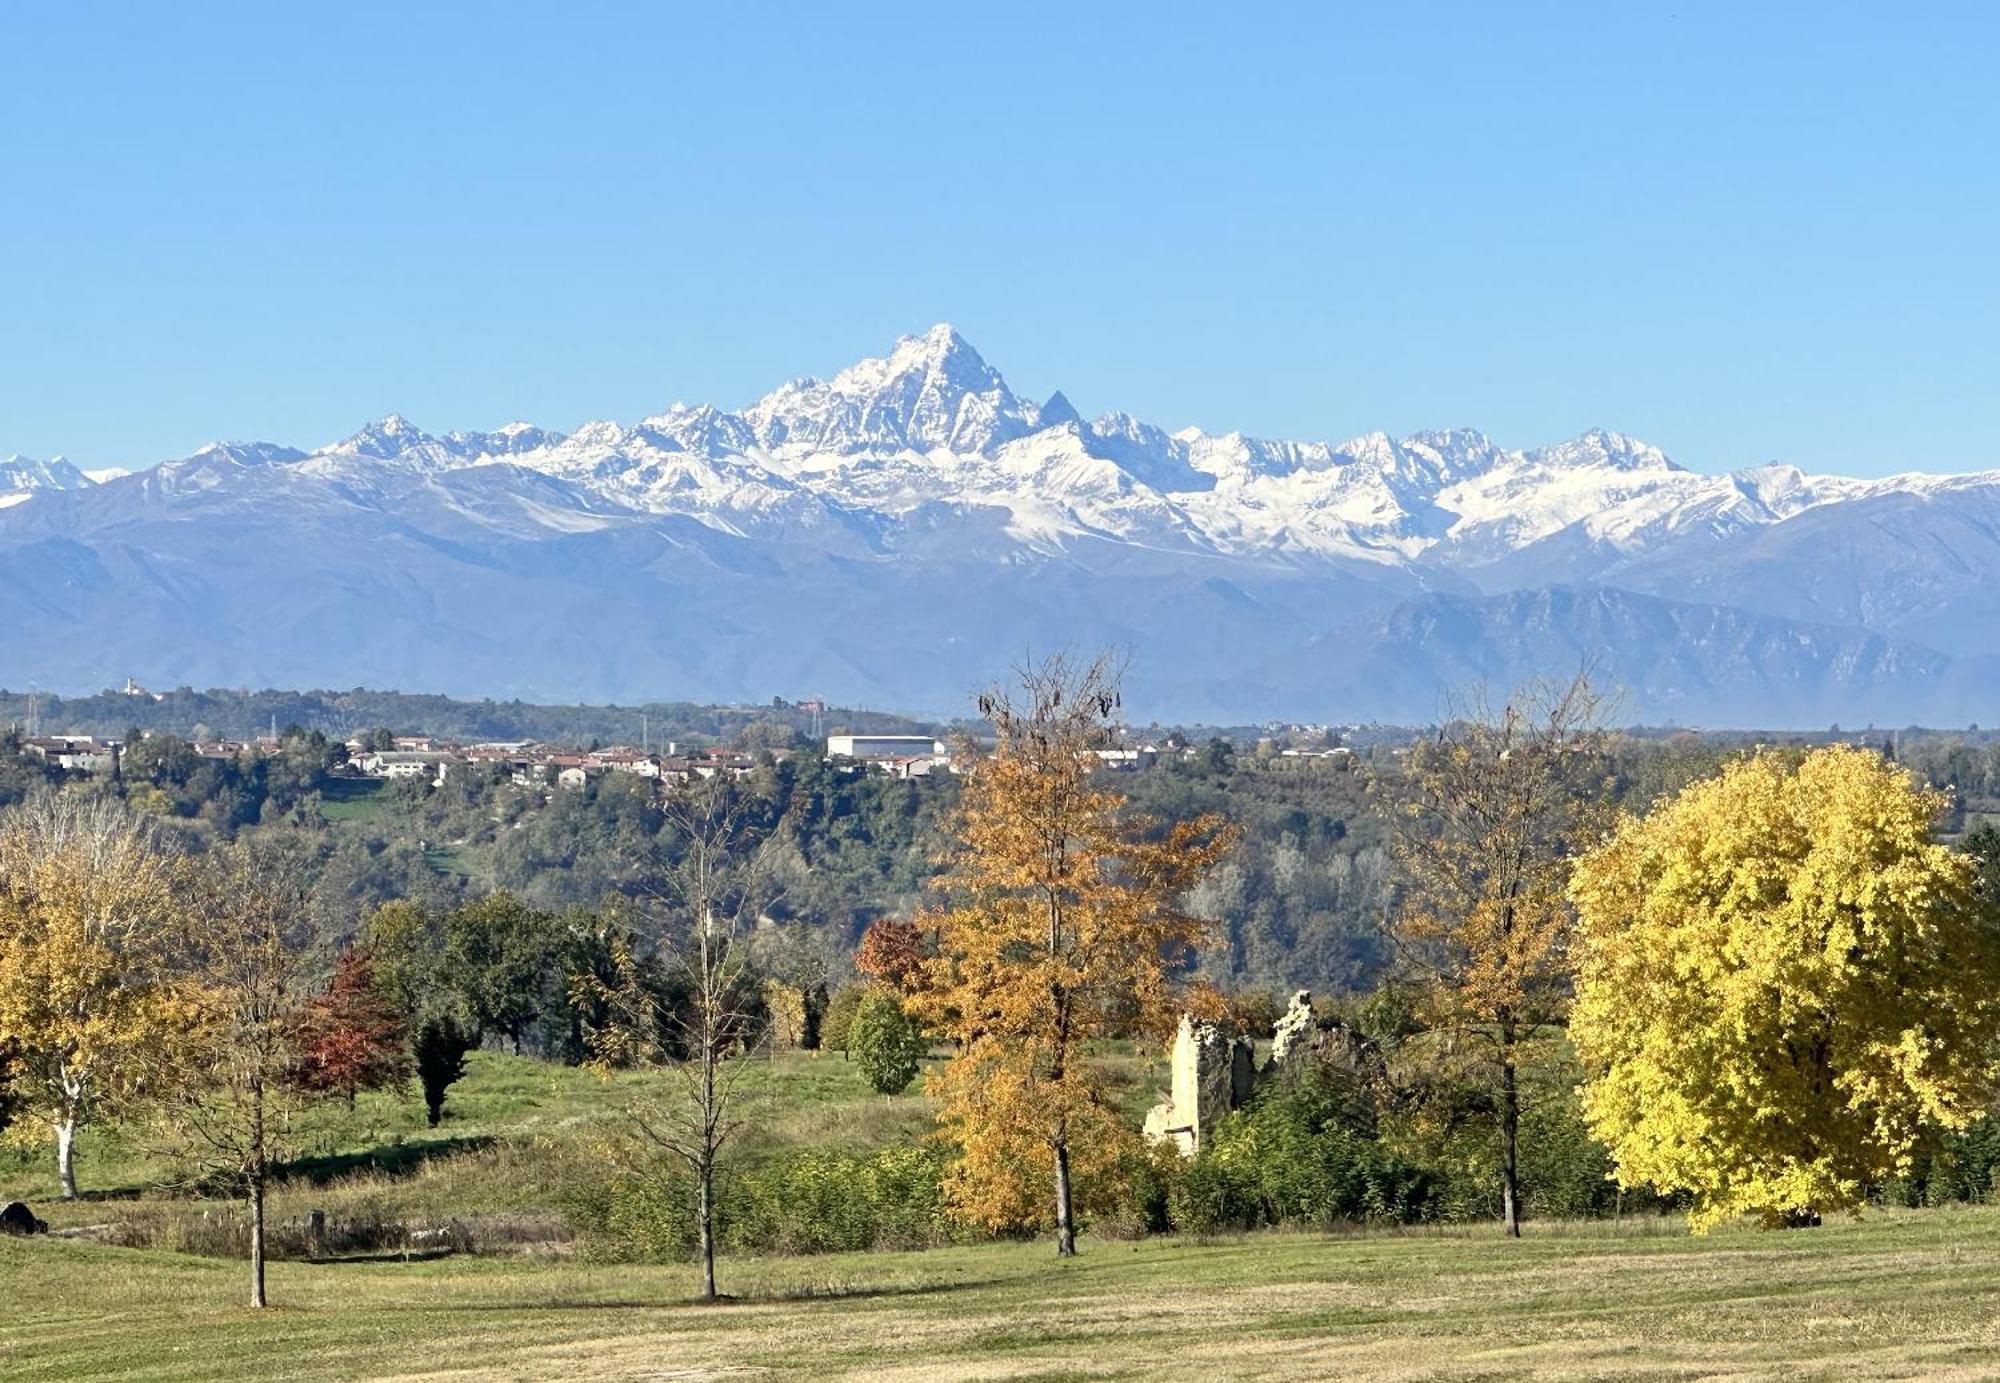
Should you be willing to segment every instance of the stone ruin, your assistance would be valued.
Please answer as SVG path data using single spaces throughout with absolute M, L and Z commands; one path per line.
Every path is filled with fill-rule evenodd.
M 1191 1156 L 1200 1149 L 1203 1133 L 1249 1099 L 1254 1077 L 1254 1053 L 1248 1038 L 1228 1035 L 1219 1024 L 1183 1014 L 1171 1057 L 1171 1086 L 1168 1100 L 1152 1108 L 1145 1121 L 1144 1133 L 1154 1143 L 1174 1142 L 1183 1155 Z
M 1183 1014 L 1172 1053 L 1170 1098 L 1152 1108 L 1143 1124 L 1146 1137 L 1153 1143 L 1173 1142 L 1184 1156 L 1198 1153 L 1206 1133 L 1230 1112 L 1245 1105 L 1259 1082 L 1295 1082 L 1317 1066 L 1330 1066 L 1351 1076 L 1360 1076 L 1380 1061 L 1371 1044 L 1336 1019 L 1322 1020 L 1313 1012 L 1311 991 L 1299 990 L 1275 1025 L 1269 1056 L 1259 1067 L 1250 1038 L 1228 1034 L 1220 1024 Z

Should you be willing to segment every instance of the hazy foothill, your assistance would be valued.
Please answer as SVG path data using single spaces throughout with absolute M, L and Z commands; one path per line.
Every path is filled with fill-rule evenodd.
M 566 1323 L 551 1358 L 597 1361 L 675 1334 L 676 1303 L 721 1301 L 784 1335 L 843 1301 L 940 1322 L 946 1344 L 812 1345 L 769 1367 L 815 1375 L 905 1353 L 1037 1365 L 1096 1338 L 1092 1306 L 1171 1281 L 1244 1304 L 1248 1338 L 1300 1330 L 1248 1307 L 1270 1276 L 1335 1300 L 1393 1301 L 1408 1273 L 1470 1285 L 1506 1268 L 1496 1237 L 1541 1271 L 1613 1278 L 1653 1260 L 1737 1293 L 1739 1260 L 1703 1256 L 1719 1235 L 1752 1257 L 1830 1265 L 1881 1224 L 1908 1227 L 1909 1274 L 1865 1297 L 1890 1315 L 1932 1289 L 1925 1246 L 1986 1237 L 2000 1132 L 1991 1115 L 2000 1009 L 2000 748 L 1976 732 L 1742 737 L 1620 730 L 1588 678 L 1537 684 L 1429 728 L 1274 726 L 1246 736 L 1125 723 L 1114 662 L 1063 655 L 1021 666 L 950 728 L 905 721 L 858 733 L 820 702 L 731 709 L 512 708 L 501 714 L 696 734 L 705 744 L 473 743 L 418 728 L 249 730 L 266 699 L 209 693 L 201 705 L 240 734 L 9 735 L 0 753 L 0 1033 L 7 1083 L 0 1193 L 24 1203 L 6 1262 L 123 1284 L 152 1313 L 198 1298 L 202 1327 L 242 1341 L 215 1274 L 234 1260 L 235 1300 L 307 1311 L 328 1352 L 308 1373 L 395 1371 L 400 1327 L 352 1335 L 335 1275 L 364 1270 L 367 1320 L 425 1304 L 471 1352 L 501 1358 L 520 1343 L 448 1305 L 619 1302 L 630 1323 Z M 1039 1330 L 972 1323 L 1018 1317 L 1036 1252 L 1086 1264 L 1070 1314 Z M 57 1331 L 58 1370 L 93 1376 L 135 1366 L 145 1345 L 109 1323 Z M 1662 1361 L 1754 1361 L 1758 1346 L 1730 1326 L 1654 1338 Z M 1314 1314 L 1309 1337 L 1366 1361 L 1385 1336 L 1378 1315 Z M 1604 1359 L 1523 1302 L 1521 1336 L 1582 1375 Z M 1892 1352 L 1976 1345 L 1984 1327 L 1953 1307 L 1934 1336 L 1875 1326 Z M 129 707 L 157 719 L 168 699 L 132 689 L 67 708 Z M 381 700 L 297 697 L 327 723 Z M 1463 1317 L 1458 1348 L 1484 1349 L 1486 1308 Z M 475 704 L 430 703 L 438 724 L 496 714 Z M 1758 1226 L 1811 1228 L 1765 1248 Z

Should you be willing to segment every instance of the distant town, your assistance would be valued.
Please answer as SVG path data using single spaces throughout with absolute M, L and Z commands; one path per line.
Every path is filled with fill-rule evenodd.
M 576 790 L 610 774 L 625 774 L 669 786 L 724 776 L 742 778 L 764 763 L 789 757 L 793 749 L 687 748 L 669 741 L 658 747 L 621 745 L 583 749 L 524 741 L 464 743 L 431 735 L 398 735 L 384 732 L 345 740 L 345 757 L 335 774 L 365 779 L 426 781 L 441 786 L 454 775 L 478 768 L 500 771 L 516 786 Z M 824 738 L 824 755 L 857 771 L 907 779 L 960 770 L 968 754 L 980 752 L 965 741 L 956 746 L 929 735 L 833 734 Z M 85 734 L 38 734 L 19 737 L 18 752 L 69 774 L 116 775 L 127 741 Z M 1151 768 L 1164 757 L 1193 757 L 1200 749 L 1183 737 L 1170 735 L 1157 742 L 1102 747 L 1090 751 L 1105 771 L 1129 772 Z M 233 761 L 277 754 L 283 749 L 284 737 L 276 734 L 244 739 L 193 739 L 187 745 L 201 758 Z M 1352 750 L 1343 745 L 1278 747 L 1267 742 L 1265 754 L 1289 760 L 1339 764 L 1352 760 Z

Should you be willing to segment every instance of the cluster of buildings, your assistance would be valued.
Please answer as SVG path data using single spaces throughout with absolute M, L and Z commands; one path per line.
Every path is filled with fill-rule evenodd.
M 952 770 L 952 760 L 946 745 L 930 736 L 836 734 L 826 738 L 826 756 L 831 760 L 842 760 L 898 778 L 913 778 L 927 776 L 934 771 Z
M 671 741 L 660 750 L 619 746 L 581 751 L 522 740 L 465 744 L 429 736 L 396 736 L 386 748 L 377 740 L 349 739 L 345 772 L 374 779 L 418 779 L 441 785 L 455 774 L 481 768 L 498 768 L 517 786 L 579 789 L 610 774 L 626 774 L 666 786 L 727 775 L 740 779 L 754 769 L 758 759 L 748 752 L 717 748 L 682 750 Z M 826 736 L 825 756 L 850 770 L 911 779 L 960 768 L 946 742 L 928 735 L 846 733 Z M 122 746 L 119 741 L 79 735 L 33 736 L 22 739 L 21 750 L 66 771 L 90 774 L 116 771 Z M 1161 741 L 1091 750 L 1102 769 L 1115 772 L 1143 771 L 1164 760 L 1192 756 L 1200 751 L 1176 735 Z M 212 759 L 235 759 L 277 753 L 280 739 L 272 736 L 243 740 L 200 739 L 189 742 L 196 754 Z M 1269 740 L 1258 743 L 1259 757 L 1351 763 L 1351 751 L 1343 746 L 1279 747 Z
M 24 737 L 20 743 L 20 751 L 69 772 L 86 773 L 110 772 L 116 770 L 122 742 L 88 736 L 68 735 L 38 736 Z
M 666 785 L 723 776 L 742 777 L 753 770 L 757 761 L 751 754 L 721 749 L 692 750 L 683 754 L 670 742 L 662 752 L 623 746 L 580 751 L 547 746 L 528 741 L 492 742 L 467 745 L 420 736 L 396 737 L 391 748 L 374 748 L 360 741 L 349 742 L 349 766 L 362 776 L 387 779 L 422 778 L 442 785 L 454 773 L 476 767 L 499 768 L 517 786 L 580 789 L 592 781 L 617 772 Z
M 899 778 L 923 777 L 934 771 L 957 771 L 958 764 L 943 742 L 926 735 L 830 735 L 825 742 L 828 759 L 842 760 Z M 1090 751 L 1100 769 L 1117 772 L 1132 772 L 1151 768 L 1163 760 L 1192 757 L 1200 751 L 1175 735 L 1162 742 L 1099 748 Z M 1284 754 L 1346 755 L 1346 749 L 1319 751 L 1286 750 Z

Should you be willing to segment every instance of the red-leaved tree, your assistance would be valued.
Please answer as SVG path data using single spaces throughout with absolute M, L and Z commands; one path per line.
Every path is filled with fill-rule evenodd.
M 920 977 L 923 964 L 922 934 L 914 923 L 884 916 L 867 927 L 855 954 L 854 965 L 859 972 L 899 992 L 908 992 Z
M 296 1084 L 308 1090 L 343 1095 L 351 1104 L 359 1091 L 401 1087 L 411 1075 L 410 1020 L 377 985 L 372 958 L 366 948 L 352 947 L 342 953 L 328 987 L 308 1005 L 301 1022 L 300 1054 L 295 1075 Z

